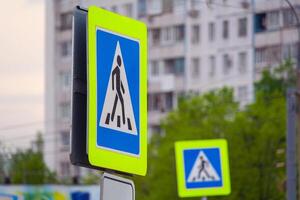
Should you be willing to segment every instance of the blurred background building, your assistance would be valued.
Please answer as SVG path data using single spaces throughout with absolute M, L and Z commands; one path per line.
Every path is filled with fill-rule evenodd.
M 271 68 L 279 64 L 283 60 L 290 58 L 296 64 L 298 63 L 299 53 L 298 49 L 299 43 L 299 35 L 297 29 L 297 21 L 294 13 L 285 0 L 280 1 L 260 0 L 255 2 L 255 11 L 254 15 L 255 23 L 255 70 L 256 79 L 259 79 L 261 73 L 264 68 L 267 67 Z M 290 0 L 298 15 L 300 14 L 300 0 Z
M 51 169 L 56 171 L 60 178 L 75 176 L 80 176 L 82 172 L 77 168 L 72 166 L 69 161 L 70 121 L 71 98 L 70 98 L 72 55 L 72 13 L 74 6 L 79 5 L 86 7 L 90 5 L 96 5 L 115 12 L 144 21 L 148 27 L 148 122 L 149 138 L 153 133 L 161 134 L 160 121 L 166 114 L 177 106 L 180 96 L 198 94 L 226 86 L 233 88 L 235 99 L 244 105 L 253 100 L 254 96 L 254 81 L 259 78 L 263 67 L 278 64 L 282 58 L 296 58 L 298 54 L 297 47 L 298 38 L 295 18 L 284 1 L 260 0 L 202 0 L 79 0 L 75 1 L 63 0 L 48 0 L 46 4 L 46 92 L 45 115 L 46 127 L 46 135 L 53 135 L 54 141 L 45 143 L 45 149 L 54 153 L 45 155 L 46 161 Z M 291 0 L 298 10 L 300 0 Z
M 149 73 L 148 86 L 148 123 L 149 133 L 161 132 L 159 126 L 161 118 L 165 116 L 168 111 L 176 108 L 178 98 L 183 95 L 197 94 L 226 86 L 234 88 L 236 100 L 241 101 L 243 104 L 252 99 L 253 83 L 253 46 L 252 13 L 250 1 L 203 1 L 199 0 L 179 1 L 154 1 L 142 1 L 148 6 L 142 6 L 147 8 L 145 12 L 140 14 L 140 18 L 147 23 L 149 31 L 148 39 L 149 43 Z

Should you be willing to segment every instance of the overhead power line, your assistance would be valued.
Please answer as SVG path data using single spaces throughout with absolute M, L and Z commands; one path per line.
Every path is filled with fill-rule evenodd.
M 35 121 L 23 123 L 17 124 L 12 124 L 0 127 L 0 131 L 6 131 L 10 130 L 19 129 L 21 128 L 33 126 L 42 124 L 47 123 L 55 122 L 57 120 L 50 120 L 46 121 Z

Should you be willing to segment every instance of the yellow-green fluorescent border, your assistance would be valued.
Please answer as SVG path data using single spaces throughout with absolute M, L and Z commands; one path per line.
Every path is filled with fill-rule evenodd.
M 228 152 L 227 141 L 223 139 L 217 139 L 215 140 L 209 140 L 187 141 L 179 141 L 175 143 L 176 170 L 177 172 L 177 183 L 178 195 L 181 197 L 197 197 L 206 196 L 225 195 L 229 195 L 231 191 L 230 178 L 229 162 L 228 157 Z M 187 189 L 185 185 L 185 179 L 184 164 L 183 151 L 187 149 L 200 149 L 203 148 L 220 148 L 221 170 L 223 183 L 222 187 L 211 188 L 193 189 Z
M 146 175 L 147 167 L 147 29 L 145 24 L 139 21 L 122 16 L 91 5 L 88 9 L 88 34 L 87 38 L 88 44 L 88 157 L 91 164 L 95 166 L 119 171 L 139 175 Z M 96 69 L 97 71 L 96 60 L 96 28 L 100 28 L 138 40 L 140 45 L 140 110 L 140 152 L 140 156 L 133 156 L 99 148 L 96 141 L 97 131 L 97 76 Z

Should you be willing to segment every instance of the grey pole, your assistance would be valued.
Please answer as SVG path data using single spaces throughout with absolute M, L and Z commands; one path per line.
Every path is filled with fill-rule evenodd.
M 207 200 L 207 197 L 202 197 L 201 200 Z
M 297 113 L 296 108 L 297 96 L 296 98 L 297 91 L 290 88 L 287 92 L 287 107 L 288 111 L 287 115 L 287 151 L 286 156 L 287 166 L 286 171 L 287 169 L 287 192 L 286 194 L 287 200 L 296 200 L 297 196 L 297 180 L 296 178 L 297 174 L 296 167 L 297 169 L 296 154 L 296 140 L 297 140 L 296 136 L 297 132 L 296 127 Z M 300 86 L 299 78 L 300 74 L 300 60 L 299 62 L 300 54 L 300 20 L 297 12 L 290 0 L 283 0 L 288 4 L 294 15 L 296 19 L 296 25 L 298 33 L 298 37 L 297 50 L 298 50 L 297 57 L 297 81 L 296 85 L 298 90 Z M 299 96 L 298 101 L 299 103 Z
M 297 176 L 296 169 L 297 171 L 296 164 L 296 121 L 297 117 L 296 108 L 296 90 L 294 89 L 289 88 L 287 92 L 287 128 L 286 143 L 287 147 L 286 154 L 286 163 L 287 185 L 287 189 L 286 196 L 287 200 L 296 200 L 297 196 Z

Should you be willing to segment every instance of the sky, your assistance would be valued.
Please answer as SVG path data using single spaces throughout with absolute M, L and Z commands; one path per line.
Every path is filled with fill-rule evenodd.
M 1 5 L 2 9 L 0 13 L 0 25 L 1 29 L 0 34 L 0 141 L 4 140 L 6 145 L 10 148 L 22 148 L 27 146 L 38 130 L 43 131 L 44 127 L 44 61 L 45 15 L 45 4 L 44 0 L 14 0 L 12 1 L 3 1 Z

